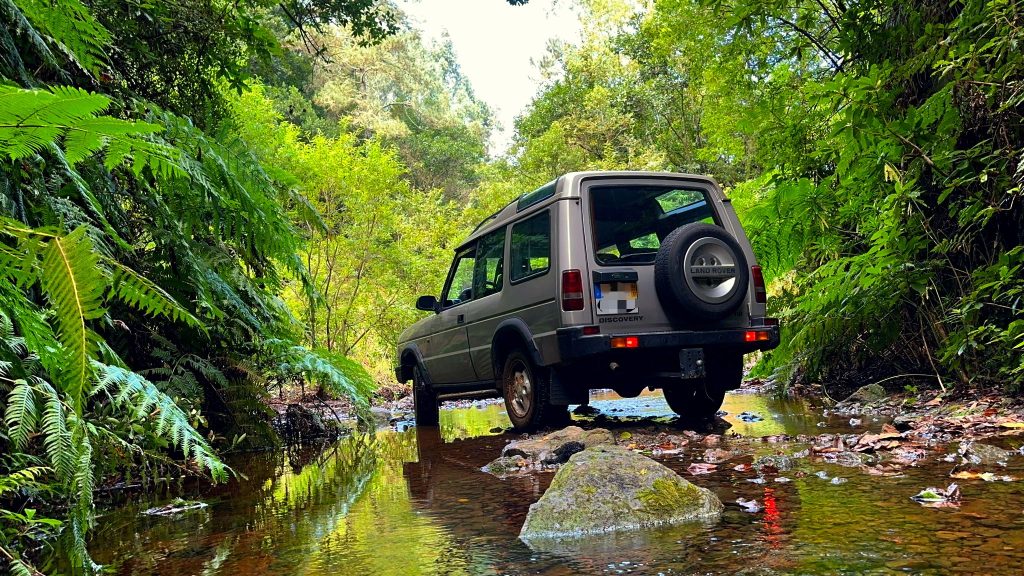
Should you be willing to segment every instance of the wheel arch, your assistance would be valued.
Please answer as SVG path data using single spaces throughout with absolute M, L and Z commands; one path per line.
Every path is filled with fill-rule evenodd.
M 530 358 L 536 366 L 544 366 L 543 358 L 526 323 L 517 318 L 504 320 L 496 327 L 491 346 L 491 359 L 496 381 L 500 379 L 505 360 L 510 352 L 517 348 L 522 349 Z
M 399 355 L 399 362 L 396 372 L 399 382 L 407 382 L 413 378 L 413 368 L 418 365 L 423 373 L 425 379 L 430 382 L 429 374 L 423 362 L 422 355 L 417 347 L 413 342 L 402 349 Z

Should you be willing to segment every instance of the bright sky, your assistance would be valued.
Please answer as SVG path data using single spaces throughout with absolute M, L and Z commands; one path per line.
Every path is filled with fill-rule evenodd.
M 492 135 L 491 153 L 497 155 L 504 153 L 511 141 L 514 120 L 538 92 L 540 76 L 533 62 L 538 61 L 545 53 L 548 40 L 554 38 L 571 41 L 579 37 L 581 27 L 570 0 L 530 0 L 527 5 L 511 6 L 504 0 L 400 0 L 399 5 L 428 39 L 439 40 L 445 31 L 449 34 L 463 72 L 470 81 L 477 96 L 492 107 L 503 130 Z

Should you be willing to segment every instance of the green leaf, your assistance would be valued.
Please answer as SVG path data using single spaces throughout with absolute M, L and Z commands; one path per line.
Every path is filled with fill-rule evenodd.
M 82 413 L 85 391 L 91 376 L 90 362 L 95 346 L 94 338 L 87 326 L 88 321 L 101 317 L 105 312 L 101 301 L 107 283 L 97 255 L 83 225 L 65 237 L 54 237 L 48 242 L 44 251 L 40 278 L 42 287 L 55 314 L 57 337 L 61 345 L 63 364 L 55 377 L 61 388 L 68 396 L 77 415 Z

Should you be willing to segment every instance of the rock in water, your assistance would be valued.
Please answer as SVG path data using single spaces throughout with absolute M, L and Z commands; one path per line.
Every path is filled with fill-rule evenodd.
M 541 437 L 511 442 L 502 450 L 502 457 L 520 457 L 532 460 L 545 460 L 547 455 L 557 453 L 565 450 L 564 446 L 571 443 L 576 443 L 588 448 L 603 444 L 615 444 L 614 436 L 608 430 L 601 428 L 585 430 L 577 426 L 570 426 Z
M 519 537 L 526 542 L 630 530 L 696 520 L 716 519 L 723 509 L 723 504 L 711 491 L 692 484 L 661 464 L 651 459 L 614 445 L 600 445 L 576 454 L 559 470 L 545 494 L 530 509 Z
M 1006 466 L 1010 457 L 1014 455 L 1014 452 L 990 445 L 972 441 L 961 441 L 958 451 L 966 463 L 977 465 L 995 465 Z
M 845 399 L 841 404 L 869 404 L 884 399 L 887 395 L 885 389 L 881 386 L 877 384 L 869 384 L 858 389 Z

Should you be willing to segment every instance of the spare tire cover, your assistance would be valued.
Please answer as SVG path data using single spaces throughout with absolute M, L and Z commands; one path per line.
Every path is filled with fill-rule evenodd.
M 700 223 L 693 223 L 677 228 L 663 240 L 655 261 L 655 285 L 660 302 L 670 317 L 683 322 L 690 320 L 718 320 L 731 314 L 746 299 L 749 282 L 749 272 L 744 254 L 736 240 L 721 227 Z

